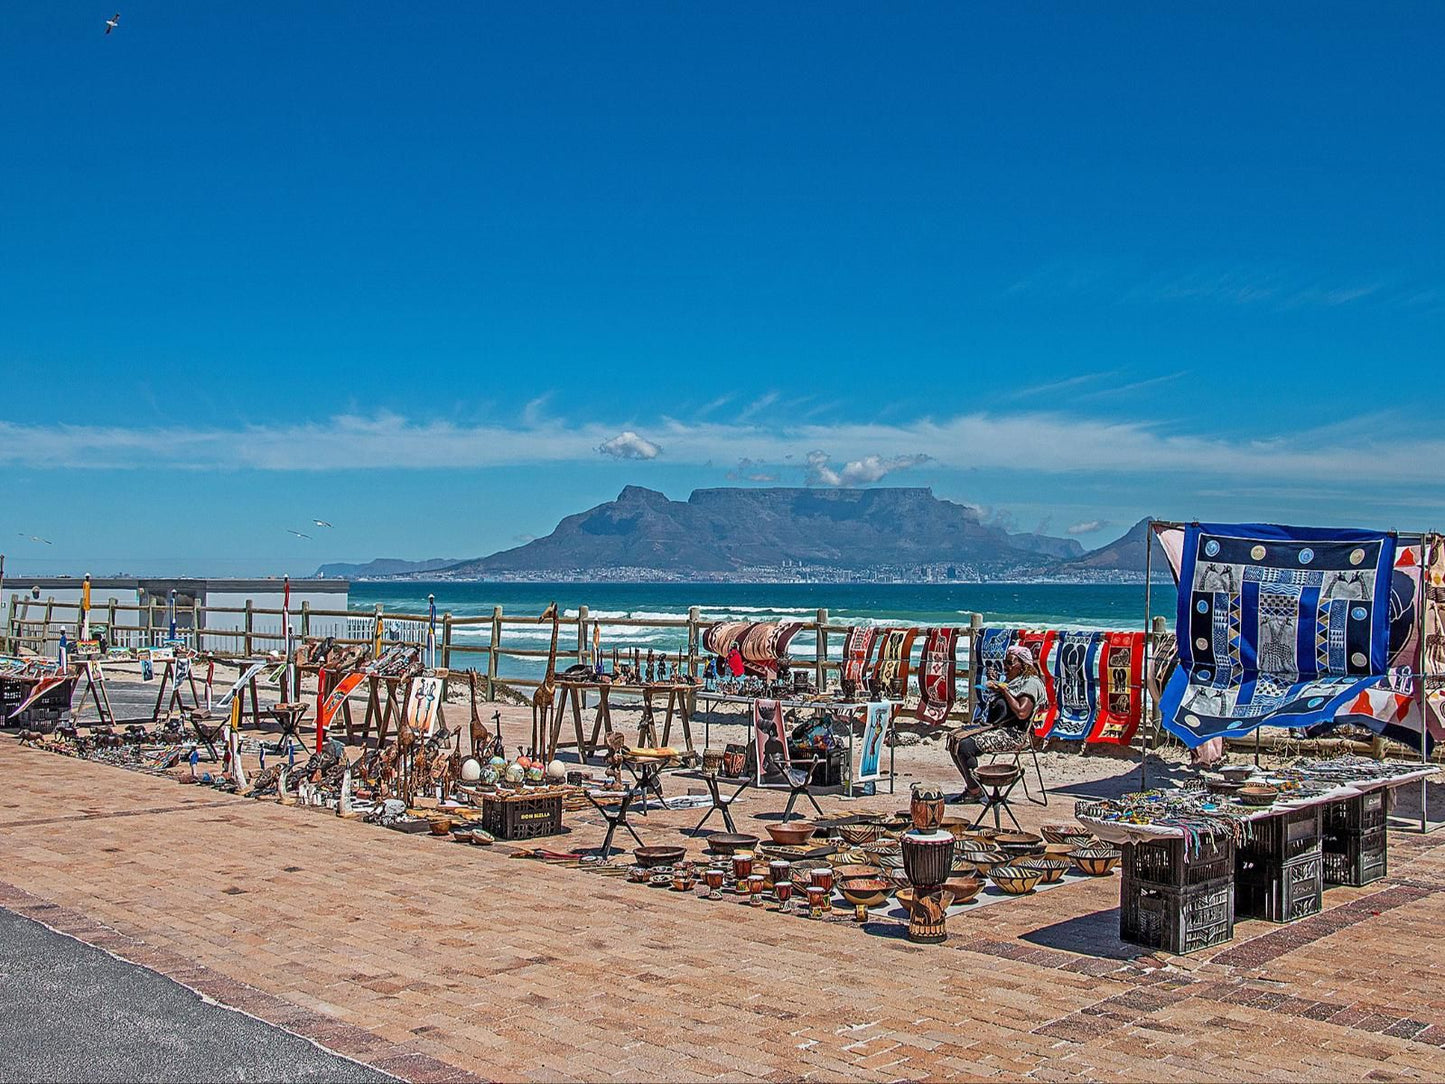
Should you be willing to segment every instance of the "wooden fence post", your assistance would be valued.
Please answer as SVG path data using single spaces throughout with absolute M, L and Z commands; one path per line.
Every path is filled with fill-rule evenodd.
M 300 634 L 303 639 L 310 635 L 310 619 L 309 600 L 303 600 L 301 608 L 300 625 Z
M 54 603 L 53 596 L 48 596 L 44 613 L 40 646 L 40 653 L 45 654 L 45 646 L 48 639 L 50 624 L 52 619 Z
M 201 609 L 199 599 L 193 596 L 192 603 L 192 646 L 197 652 L 201 652 Z
M 700 608 L 694 605 L 689 607 L 688 616 L 688 629 L 687 640 L 688 672 L 690 677 L 695 680 L 697 676 L 699 657 Z
M 452 633 L 452 614 L 448 611 L 443 614 L 442 657 L 442 668 L 450 669 Z
M 16 631 L 16 610 L 19 599 L 18 593 L 12 593 L 6 617 L 6 630 L 4 641 L 6 651 L 13 654 L 18 654 L 18 644 L 12 645 L 12 639 Z
M 496 605 L 493 612 L 487 668 L 487 701 L 495 700 L 495 683 L 497 676 L 497 660 L 501 634 L 502 606 Z
M 577 659 L 578 665 L 585 665 L 587 660 L 587 648 L 588 644 L 586 627 L 589 619 L 589 606 L 579 604 L 577 642 Z
M 243 651 L 246 657 L 251 657 L 253 653 L 253 601 L 248 597 L 245 602 Z
M 816 691 L 821 694 L 826 688 L 826 669 L 828 637 L 826 627 L 829 622 L 829 611 L 825 608 L 819 608 L 817 612 L 816 655 Z
M 969 617 L 969 627 L 967 631 L 969 650 L 969 664 L 966 672 L 967 682 L 964 703 L 964 723 L 970 722 L 973 717 L 975 689 L 979 677 L 978 666 L 978 638 L 982 625 L 981 614 L 971 613 Z

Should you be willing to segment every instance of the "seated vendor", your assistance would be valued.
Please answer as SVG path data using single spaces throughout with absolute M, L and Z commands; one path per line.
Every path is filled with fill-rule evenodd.
M 988 681 L 986 688 L 994 694 L 983 730 L 973 725 L 962 727 L 952 732 L 948 739 L 948 750 L 965 781 L 966 789 L 952 801 L 975 801 L 982 797 L 982 789 L 975 774 L 980 754 L 1011 752 L 1029 740 L 1029 730 L 1036 708 L 1045 698 L 1046 693 L 1032 653 L 1024 646 L 1016 644 L 1007 649 L 1004 662 L 1005 681 Z

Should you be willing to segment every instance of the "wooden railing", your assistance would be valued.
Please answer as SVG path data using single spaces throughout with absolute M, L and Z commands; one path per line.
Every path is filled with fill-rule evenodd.
M 449 669 L 473 670 L 485 675 L 486 697 L 495 700 L 500 684 L 526 689 L 540 685 L 538 678 L 499 672 L 501 660 L 546 660 L 549 650 L 508 643 L 508 630 L 551 628 L 535 616 L 509 615 L 496 605 L 490 615 L 437 615 L 435 665 Z M 282 610 L 256 607 L 248 600 L 241 608 L 194 604 L 177 608 L 176 636 L 199 651 L 241 659 L 284 650 Z M 331 636 L 337 643 L 350 645 L 405 644 L 425 649 L 428 614 L 385 611 L 379 603 L 372 610 L 318 610 L 305 603 L 290 614 L 293 637 Z M 715 621 L 694 605 L 685 618 L 595 618 L 584 604 L 573 615 L 561 617 L 556 669 L 592 662 L 593 628 L 685 631 L 682 661 L 688 675 L 699 677 L 708 657 L 701 644 L 702 632 Z M 22 648 L 53 656 L 63 629 L 71 641 L 79 636 L 80 603 L 11 595 L 0 649 L 12 652 Z M 91 625 L 106 625 L 111 645 L 131 647 L 156 646 L 169 635 L 171 615 L 165 602 L 156 598 L 145 604 L 123 604 L 111 599 L 91 604 Z M 813 656 L 792 658 L 793 669 L 812 670 L 817 689 L 826 688 L 830 677 L 840 669 L 843 639 L 851 626 L 832 622 L 827 608 L 820 608 L 801 628 L 793 643 L 812 641 Z M 961 695 L 954 712 L 967 718 L 972 709 L 974 641 L 982 622 L 979 614 L 963 614 L 956 650 Z M 485 644 L 460 640 L 456 634 L 467 629 L 486 629 Z M 924 644 L 921 636 L 916 639 L 909 671 L 916 671 Z M 1163 631 L 1162 619 L 1155 619 L 1155 632 Z

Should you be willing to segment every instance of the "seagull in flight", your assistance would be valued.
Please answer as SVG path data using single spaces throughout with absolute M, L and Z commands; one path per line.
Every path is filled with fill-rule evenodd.
M 111 18 L 105 21 L 106 29 L 104 34 L 108 35 L 117 27 L 120 19 L 120 13 L 116 12 Z
M 49 545 L 54 544 L 49 540 L 36 535 L 28 535 L 24 532 L 18 532 L 19 537 L 26 538 L 30 541 Z
M 302 539 L 311 539 L 312 536 L 295 530 L 287 529 L 290 534 Z
M 313 519 L 313 523 L 318 527 L 333 528 L 333 524 L 320 519 Z

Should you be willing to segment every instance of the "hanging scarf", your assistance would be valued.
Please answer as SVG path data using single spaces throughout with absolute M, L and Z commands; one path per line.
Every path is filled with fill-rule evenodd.
M 927 630 L 919 674 L 920 699 L 915 715 L 920 721 L 934 725 L 941 725 L 946 719 L 956 697 L 956 663 L 955 654 L 957 630 L 953 628 L 932 628 Z
M 855 626 L 848 630 L 844 643 L 842 680 L 856 686 L 862 683 L 876 638 L 876 630 L 870 626 Z

